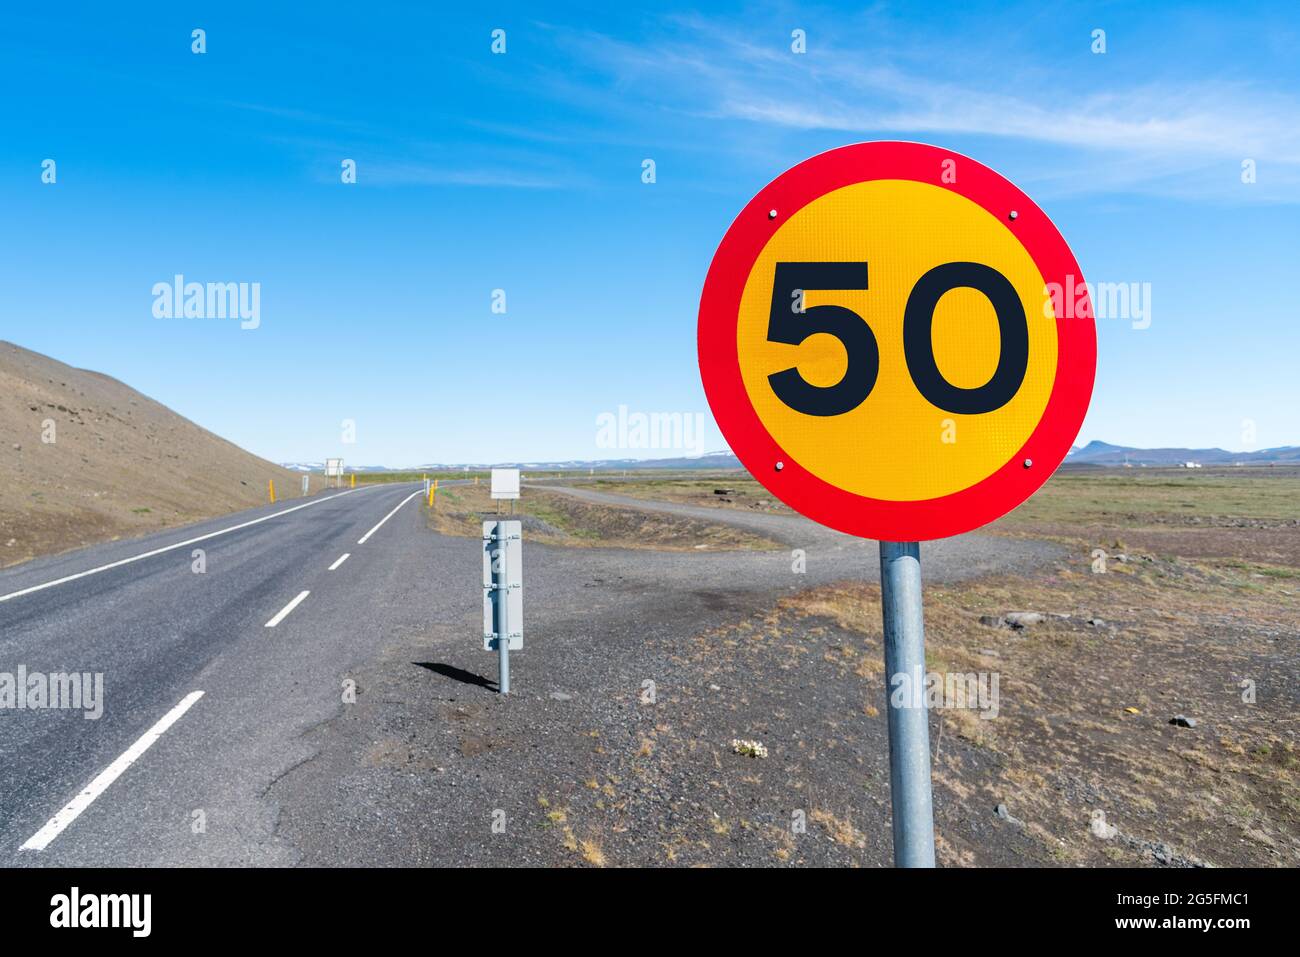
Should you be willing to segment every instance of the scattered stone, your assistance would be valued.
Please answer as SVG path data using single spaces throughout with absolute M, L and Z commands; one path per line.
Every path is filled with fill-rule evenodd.
M 1089 830 L 1094 837 L 1105 840 L 1111 840 L 1117 835 L 1118 831 L 1116 827 L 1107 823 L 1104 810 L 1097 809 L 1092 812 Z
M 1139 714 L 1141 713 L 1139 709 L 1135 707 L 1126 707 L 1124 712 L 1131 714 Z
M 1190 855 L 1180 854 L 1168 844 L 1160 841 L 1140 840 L 1123 834 L 1120 839 L 1131 848 L 1144 855 L 1149 855 L 1152 860 L 1161 865 L 1183 868 L 1202 868 L 1211 866 L 1205 861 Z
M 1009 810 L 1006 805 L 1001 803 L 995 806 L 995 813 L 997 817 L 1013 825 L 1022 826 L 1024 822 L 1010 814 Z
M 1028 626 L 1039 624 L 1045 620 L 1045 615 L 1038 612 L 1011 612 L 1003 617 L 1007 624 L 1016 629 L 1021 629 Z
M 552 691 L 549 696 L 552 699 L 558 701 L 568 701 L 572 700 L 572 695 L 564 692 L 556 691 Z
M 1004 627 L 1006 623 L 1001 616 L 985 615 L 979 617 L 979 624 L 987 627 L 996 628 L 1000 628 Z
M 1190 718 L 1180 714 L 1170 719 L 1169 724 L 1180 727 L 1191 728 L 1196 728 L 1199 722 L 1194 718 Z
M 710 691 L 719 692 L 722 690 L 720 686 L 716 684 L 710 684 L 709 687 Z
M 768 750 L 762 743 L 756 740 L 738 739 L 733 739 L 732 744 L 732 748 L 733 752 L 739 754 L 757 758 L 766 758 L 768 755 Z
M 1087 619 L 1086 623 L 1090 626 L 1095 627 L 1103 627 L 1107 623 L 1101 618 L 1094 617 Z

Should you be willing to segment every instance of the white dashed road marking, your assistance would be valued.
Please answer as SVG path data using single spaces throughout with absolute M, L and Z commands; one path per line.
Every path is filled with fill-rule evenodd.
M 270 628 L 274 628 L 298 606 L 311 592 L 305 589 L 293 599 L 271 619 L 266 623 L 265 627 Z

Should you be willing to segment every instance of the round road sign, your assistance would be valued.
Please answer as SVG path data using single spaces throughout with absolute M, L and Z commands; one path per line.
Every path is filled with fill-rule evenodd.
M 965 532 L 1002 516 L 1028 498 L 1060 464 L 1078 433 L 1092 392 L 1096 357 L 1095 322 L 1081 272 L 1064 239 L 1043 212 L 1010 182 L 973 159 L 931 145 L 876 141 L 839 148 L 806 160 L 769 184 L 745 207 L 725 235 L 710 266 L 701 300 L 698 334 L 700 369 L 711 410 L 732 449 L 749 471 L 779 499 L 822 524 L 859 536 L 896 541 L 929 540 Z

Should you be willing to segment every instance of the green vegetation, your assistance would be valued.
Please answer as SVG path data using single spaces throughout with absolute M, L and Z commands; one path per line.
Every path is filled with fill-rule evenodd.
M 525 522 L 529 541 L 558 545 L 675 550 L 696 550 L 765 549 L 778 547 L 774 542 L 732 526 L 658 512 L 586 502 L 557 491 L 528 487 L 514 506 L 514 516 Z M 443 534 L 479 537 L 482 521 L 494 518 L 499 504 L 490 499 L 487 482 L 476 485 L 456 485 L 438 489 L 429 524 Z M 500 503 L 503 517 L 509 514 L 509 504 Z
M 442 470 L 436 471 L 357 472 L 347 472 L 340 478 L 343 485 L 349 484 L 352 474 L 356 475 L 357 485 L 400 483 L 422 481 L 426 478 L 439 481 L 473 479 L 477 478 L 484 483 L 488 480 L 489 472 L 485 471 Z M 323 472 L 312 472 L 313 482 L 318 479 L 322 481 L 327 480 Z
M 1300 517 L 1300 468 L 1240 468 L 1205 470 L 1149 469 L 1062 470 L 1056 473 L 1037 494 L 1003 521 L 1010 524 L 1067 521 L 1080 522 L 1121 520 L 1146 524 L 1187 524 L 1191 518 L 1205 520 L 1227 518 L 1285 522 Z
M 705 476 L 677 477 L 639 477 L 634 480 L 597 480 L 588 487 L 604 492 L 654 500 L 701 506 L 759 509 L 778 511 L 790 510 L 744 471 L 722 472 Z

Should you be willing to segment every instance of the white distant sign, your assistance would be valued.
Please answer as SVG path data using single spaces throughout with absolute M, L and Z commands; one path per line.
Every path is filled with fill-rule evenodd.
M 483 628 L 484 650 L 497 650 L 500 615 L 500 593 L 505 592 L 509 651 L 521 650 L 523 645 L 522 546 L 520 521 L 485 521 L 482 526 L 483 546 Z M 505 542 L 497 541 L 498 528 L 504 528 Z
M 343 458 L 327 458 L 325 462 L 325 475 L 328 477 L 341 476 L 343 473 Z
M 491 473 L 491 485 L 490 498 L 495 499 L 520 499 L 520 469 L 504 468 L 492 468 Z

